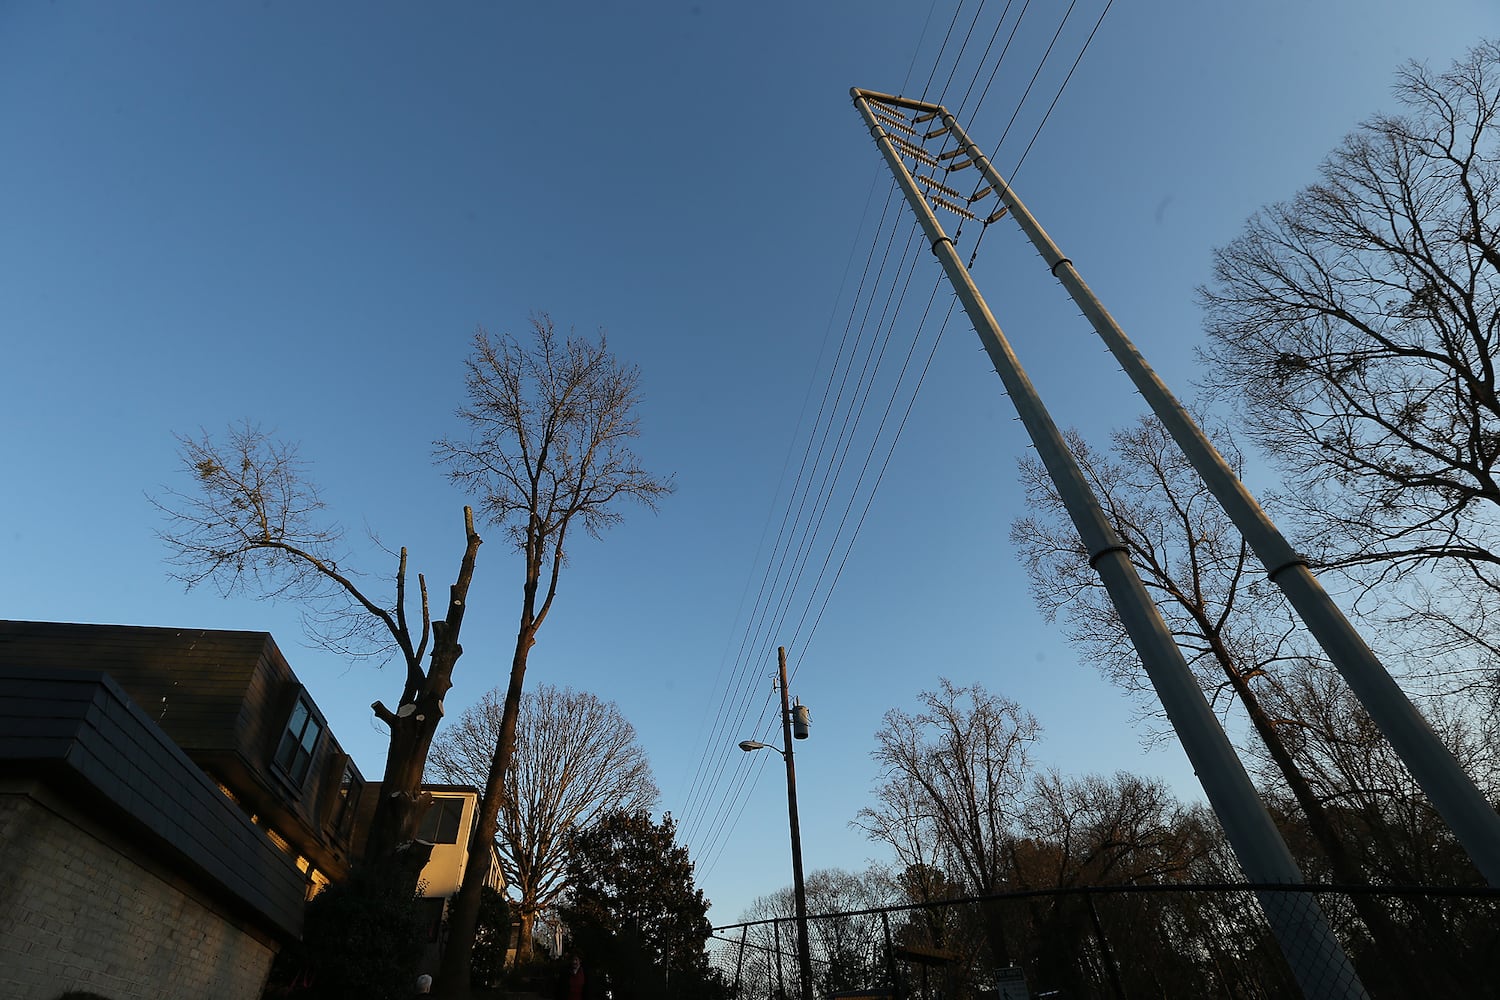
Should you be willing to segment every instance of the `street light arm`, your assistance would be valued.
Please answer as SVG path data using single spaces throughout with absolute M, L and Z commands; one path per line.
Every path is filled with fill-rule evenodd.
M 751 740 L 743 740 L 738 745 L 742 751 L 749 752 L 760 749 L 771 749 L 785 757 L 785 752 L 774 746 Z

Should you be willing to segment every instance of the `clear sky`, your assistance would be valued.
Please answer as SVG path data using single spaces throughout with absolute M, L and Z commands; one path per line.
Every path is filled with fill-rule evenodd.
M 455 431 L 462 361 L 475 328 L 522 333 L 533 309 L 588 333 L 604 327 L 616 352 L 642 369 L 643 461 L 679 483 L 657 516 L 635 511 L 602 541 L 578 543 L 527 675 L 613 699 L 638 729 L 720 924 L 790 881 L 783 777 L 774 754 L 740 755 L 739 738 L 767 738 L 776 644 L 792 646 L 793 693 L 811 707 L 815 735 L 797 751 L 806 868 L 859 867 L 882 853 L 848 826 L 877 778 L 869 754 L 882 714 L 947 676 L 1016 698 L 1044 724 L 1037 760 L 1073 774 L 1131 769 L 1199 794 L 1176 744 L 1146 752 L 1127 697 L 1098 678 L 1034 610 L 1006 532 L 1023 507 L 1013 468 L 1025 445 L 1008 401 L 961 316 L 945 335 L 836 587 L 790 599 L 780 624 L 757 629 L 753 610 L 812 420 L 870 248 L 889 178 L 848 100 L 851 86 L 943 99 L 957 108 L 971 78 L 983 88 L 1021 4 L 984 58 L 1002 3 L 845 3 L 0 3 L 0 616 L 14 618 L 271 631 L 367 777 L 379 777 L 385 740 L 367 705 L 399 695 L 399 677 L 305 645 L 294 608 L 183 590 L 168 577 L 147 493 L 176 482 L 173 435 L 249 418 L 295 442 L 355 543 L 368 524 L 442 589 L 462 555 L 461 497 L 430 464 L 431 440 Z M 1015 178 L 1017 190 L 1169 383 L 1190 397 L 1199 327 L 1192 289 L 1207 278 L 1210 256 L 1258 205 L 1293 195 L 1345 131 L 1390 103 L 1392 70 L 1412 57 L 1441 67 L 1500 24 L 1491 0 L 1212 3 L 1114 3 Z M 1008 219 L 988 232 L 973 273 L 1058 422 L 1098 435 L 1144 409 Z M 1033 1 L 968 130 L 1012 172 L 1105 3 L 1079 0 L 1047 62 L 1041 60 L 1066 6 Z M 450 713 L 504 680 L 518 611 L 520 561 L 492 528 L 480 558 Z M 939 271 L 926 252 L 916 256 L 912 298 L 926 302 Z M 373 575 L 394 569 L 382 554 L 362 547 L 355 560 Z M 914 338 L 915 314 L 892 324 L 900 353 Z

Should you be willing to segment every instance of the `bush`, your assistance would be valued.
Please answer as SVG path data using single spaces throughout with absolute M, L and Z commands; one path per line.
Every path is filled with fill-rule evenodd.
M 501 985 L 510 936 L 511 925 L 510 906 L 503 894 L 487 886 L 482 888 L 474 945 L 471 955 L 471 984 L 478 987 L 493 988 Z

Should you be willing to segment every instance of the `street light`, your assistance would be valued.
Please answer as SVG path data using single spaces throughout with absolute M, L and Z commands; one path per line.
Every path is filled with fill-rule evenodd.
M 811 966 L 801 848 L 796 792 L 793 747 L 793 719 L 792 708 L 789 704 L 785 647 L 778 648 L 784 750 L 753 740 L 740 741 L 739 746 L 745 752 L 771 748 L 783 756 L 786 767 L 788 803 L 796 915 L 798 927 L 798 955 L 801 972 L 801 1000 L 812 1000 Z M 807 738 L 808 721 L 806 708 L 799 704 L 797 708 L 797 738 Z

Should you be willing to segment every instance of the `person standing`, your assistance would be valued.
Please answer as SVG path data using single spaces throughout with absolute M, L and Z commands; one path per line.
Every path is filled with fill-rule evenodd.
M 588 975 L 583 968 L 580 955 L 573 953 L 565 961 L 554 991 L 554 1000 L 585 1000 L 592 996 Z

